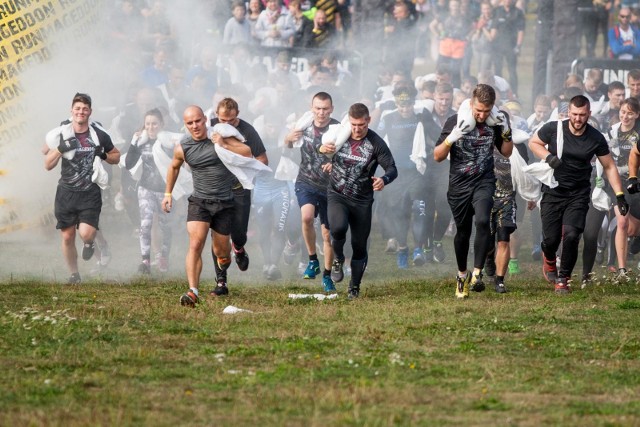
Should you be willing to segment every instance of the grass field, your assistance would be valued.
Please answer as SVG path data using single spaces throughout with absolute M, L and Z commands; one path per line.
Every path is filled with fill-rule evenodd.
M 390 425 L 580 425 L 640 425 L 640 286 L 634 282 L 621 284 L 602 277 L 591 287 L 560 298 L 541 280 L 538 263 L 522 261 L 523 274 L 508 279 L 510 293 L 499 296 L 491 288 L 464 301 L 455 300 L 451 275 L 455 268 L 450 254 L 446 264 L 399 271 L 394 268 L 395 258 L 374 245 L 360 300 L 350 301 L 345 298 L 345 284 L 340 284 L 337 300 L 291 300 L 287 294 L 319 292 L 319 281 L 297 279 L 293 271 L 285 272 L 286 280 L 267 283 L 251 272 L 243 276 L 233 268 L 231 295 L 223 299 L 205 298 L 195 310 L 179 306 L 177 298 L 186 289 L 180 266 L 184 252 L 176 248 L 174 275 L 152 280 L 118 279 L 118 274 L 88 278 L 82 286 L 61 285 L 50 280 L 23 278 L 4 279 L 0 286 L 0 362 L 4 372 L 0 379 L 0 425 L 84 426 L 89 425 L 313 425 L 385 426 Z M 253 312 L 230 315 L 221 313 L 230 304 Z M 210 263 L 206 263 L 205 292 L 212 287 Z M 125 263 L 128 251 L 124 251 L 112 262 Z M 259 254 L 254 251 L 253 266 L 259 270 Z

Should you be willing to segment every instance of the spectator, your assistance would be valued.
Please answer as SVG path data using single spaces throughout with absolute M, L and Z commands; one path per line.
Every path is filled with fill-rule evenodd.
M 233 16 L 228 20 L 225 26 L 223 36 L 223 43 L 227 45 L 245 44 L 249 45 L 252 44 L 251 26 L 250 22 L 246 18 L 246 8 L 244 2 L 239 0 L 232 3 L 232 12 Z
M 261 46 L 275 46 L 279 47 L 290 46 L 290 38 L 294 35 L 295 29 L 293 22 L 286 10 L 281 5 L 279 0 L 268 0 L 266 9 L 262 11 L 256 25 L 256 35 L 261 42 Z
M 622 7 L 618 14 L 618 24 L 616 24 L 609 30 L 608 37 L 611 58 L 627 60 L 637 59 L 640 54 L 639 34 L 638 30 L 630 25 L 631 9 L 627 7 Z
M 472 28 L 471 24 L 460 11 L 460 2 L 457 0 L 451 0 L 449 4 L 449 14 L 442 17 L 437 17 L 430 25 L 431 34 L 440 37 L 439 46 L 438 65 L 449 67 L 452 77 L 452 83 L 455 87 L 459 87 L 461 79 L 461 71 L 462 63 L 467 45 L 467 40 Z
M 492 29 L 491 31 L 495 56 L 494 61 L 494 72 L 498 75 L 502 75 L 503 62 L 506 62 L 509 73 L 509 83 L 514 93 L 518 94 L 517 60 L 524 39 L 525 21 L 524 11 L 514 6 L 515 0 L 502 0 L 502 6 L 495 9 Z

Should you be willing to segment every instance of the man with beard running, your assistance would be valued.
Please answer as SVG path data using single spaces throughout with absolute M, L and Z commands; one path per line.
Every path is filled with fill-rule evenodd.
M 615 192 L 617 211 L 623 216 L 627 214 L 629 206 L 625 198 L 619 174 L 604 136 L 597 130 L 587 123 L 590 116 L 590 102 L 584 95 L 577 95 L 569 100 L 569 119 L 560 123 L 553 121 L 546 124 L 533 135 L 529 142 L 529 147 L 535 156 L 544 160 L 554 170 L 553 175 L 558 183 L 557 187 L 551 188 L 543 184 L 542 189 L 543 195 L 540 205 L 542 223 L 543 239 L 541 246 L 543 253 L 543 274 L 546 280 L 555 285 L 555 293 L 560 294 L 567 294 L 571 291 L 569 283 L 573 269 L 577 260 L 580 237 L 585 227 L 585 221 L 589 206 L 591 188 L 590 184 L 592 169 L 591 160 L 595 154 L 603 167 L 608 181 Z M 556 268 L 556 253 L 562 241 L 562 250 L 560 268 Z M 561 142 L 561 149 L 557 146 Z

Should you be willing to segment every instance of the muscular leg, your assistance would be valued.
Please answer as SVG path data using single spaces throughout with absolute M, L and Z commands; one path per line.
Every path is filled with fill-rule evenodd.
M 76 231 L 75 226 L 71 226 L 61 230 L 62 242 L 62 250 L 65 261 L 69 270 L 73 274 L 78 273 L 77 252 L 75 245 L 75 241 Z
M 209 222 L 195 221 L 189 221 L 187 224 L 187 230 L 189 237 L 189 246 L 185 263 L 188 282 L 190 288 L 198 289 L 200 277 L 202 269 L 202 259 L 201 255 L 207 238 L 207 234 L 210 226 Z M 216 250 L 214 246 L 214 255 L 220 256 L 221 252 Z
M 316 255 L 316 234 L 314 226 L 315 212 L 315 206 L 311 204 L 306 204 L 300 207 L 301 213 L 302 233 L 305 243 L 306 248 L 309 255 Z

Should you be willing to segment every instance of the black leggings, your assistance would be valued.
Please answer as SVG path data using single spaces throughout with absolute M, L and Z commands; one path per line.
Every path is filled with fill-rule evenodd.
M 481 198 L 473 202 L 473 209 L 469 209 L 467 213 L 460 223 L 456 223 L 457 232 L 454 238 L 454 246 L 458 270 L 462 272 L 467 270 L 467 260 L 473 223 L 475 220 L 476 234 L 474 244 L 474 268 L 482 269 L 491 245 L 490 215 L 493 204 L 493 199 Z
M 585 221 L 585 227 L 583 235 L 583 241 L 584 241 L 582 258 L 583 266 L 583 276 L 592 272 L 598 248 L 598 237 L 601 230 L 603 221 L 607 213 L 596 209 L 590 204 Z
M 373 201 L 367 202 L 357 202 L 346 198 L 338 194 L 333 193 L 329 193 L 328 198 L 328 216 L 330 227 L 331 239 L 335 257 L 337 259 L 343 260 L 345 258 L 344 251 L 344 245 L 346 241 L 347 230 L 351 230 L 351 244 L 353 251 L 352 258 L 356 260 L 363 260 L 367 258 L 367 242 L 371 228 L 372 209 Z

